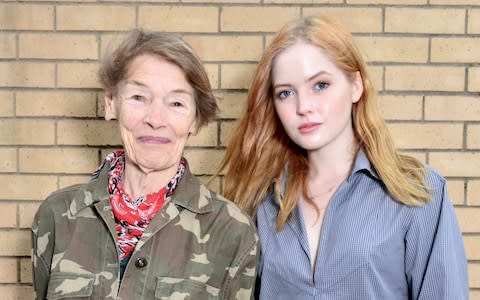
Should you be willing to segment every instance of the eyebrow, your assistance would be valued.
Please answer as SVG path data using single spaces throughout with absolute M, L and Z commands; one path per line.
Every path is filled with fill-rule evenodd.
M 305 82 L 307 82 L 311 81 L 321 75 L 332 75 L 331 73 L 327 71 L 322 70 L 318 72 L 307 78 Z M 281 87 L 288 87 L 292 85 L 287 83 L 282 83 L 280 84 L 276 84 L 272 87 L 275 89 Z
M 169 94 L 173 93 L 174 94 L 187 94 L 191 96 L 193 96 L 193 93 L 187 90 L 180 88 L 176 89 L 175 89 L 169 92 Z M 126 85 L 128 85 L 128 84 L 140 86 L 140 87 L 149 89 L 149 87 L 145 84 L 139 81 L 133 80 L 131 81 L 126 81 Z

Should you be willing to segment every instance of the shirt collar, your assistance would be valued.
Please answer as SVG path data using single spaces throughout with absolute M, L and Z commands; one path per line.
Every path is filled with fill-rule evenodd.
M 366 172 L 374 178 L 378 180 L 381 180 L 373 166 L 371 164 L 363 148 L 360 148 L 356 155 L 355 161 L 351 172 L 347 180 L 349 180 L 357 173 L 362 172 Z
M 172 196 L 170 201 L 175 204 L 195 213 L 201 214 L 211 212 L 213 209 L 211 192 L 190 172 L 188 162 L 185 160 L 185 172 L 178 184 Z M 84 208 L 89 207 L 98 202 L 103 201 L 108 205 L 108 200 L 109 194 L 107 189 L 108 183 L 109 163 L 105 163 L 96 171 L 97 175 L 89 182 L 75 195 L 70 207 L 69 211 L 71 215 L 75 215 Z

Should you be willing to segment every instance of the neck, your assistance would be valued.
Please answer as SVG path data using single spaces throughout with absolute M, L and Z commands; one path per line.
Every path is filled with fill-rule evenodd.
M 350 172 L 357 150 L 356 144 L 353 136 L 349 143 L 348 143 L 342 147 L 326 147 L 317 151 L 308 152 L 309 170 L 309 181 L 329 181 L 334 180 L 340 177 L 346 178 Z
M 165 186 L 172 178 L 176 173 L 178 169 L 178 163 L 173 167 L 163 170 L 158 171 L 152 170 L 143 170 L 126 157 L 126 160 L 124 174 L 122 180 L 123 185 L 126 193 L 134 199 L 138 199 L 141 195 L 146 195 L 157 192 Z

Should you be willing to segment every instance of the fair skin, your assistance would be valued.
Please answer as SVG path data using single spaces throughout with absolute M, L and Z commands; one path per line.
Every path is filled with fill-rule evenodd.
M 135 199 L 143 195 L 156 192 L 168 183 L 177 171 L 184 147 L 189 136 L 197 133 L 196 106 L 194 96 L 194 90 L 188 82 L 183 71 L 177 66 L 156 55 L 144 54 L 133 59 L 129 64 L 126 79 L 119 84 L 117 95 L 107 92 L 105 96 L 105 120 L 118 119 L 121 137 L 126 153 L 125 171 L 122 180 L 126 192 Z
M 348 78 L 344 72 L 335 65 L 322 49 L 302 41 L 299 41 L 279 54 L 274 61 L 272 71 L 272 80 L 275 110 L 287 134 L 293 142 L 307 151 L 308 155 L 309 169 L 308 182 L 309 194 L 313 199 L 313 204 L 301 198 L 299 203 L 308 237 L 312 270 L 314 269 L 319 243 L 324 214 L 330 200 L 342 181 L 348 176 L 354 158 L 355 144 L 351 113 L 353 104 L 359 101 L 363 91 L 363 85 L 359 73 L 355 74 L 353 80 Z

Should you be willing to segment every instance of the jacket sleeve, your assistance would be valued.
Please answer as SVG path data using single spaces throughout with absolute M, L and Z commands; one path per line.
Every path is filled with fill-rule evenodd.
M 422 207 L 413 208 L 413 218 L 405 240 L 406 245 L 405 260 L 406 275 L 410 288 L 410 299 L 468 299 L 468 285 L 467 264 L 462 237 L 456 218 L 454 209 L 448 196 L 445 179 L 441 178 L 441 184 L 432 185 L 432 200 Z
M 258 255 L 258 240 L 256 237 L 255 240 L 244 254 L 240 258 L 237 265 L 230 266 L 230 281 L 226 288 L 226 294 L 224 299 L 234 299 L 239 300 L 254 299 L 254 290 L 255 286 Z
M 54 245 L 54 224 L 55 224 L 52 211 L 45 204 L 41 205 L 34 218 L 31 229 L 32 247 L 33 286 L 34 290 L 35 299 L 46 299 L 47 290 L 50 277 L 50 270 Z

